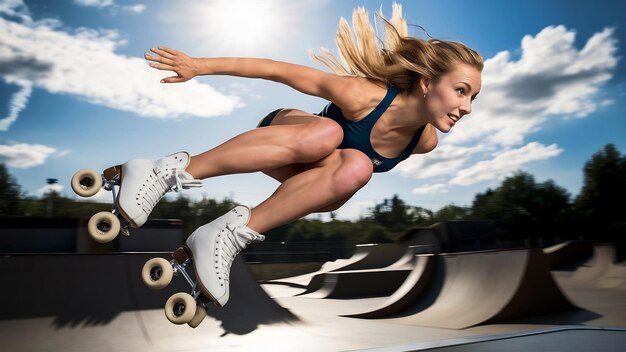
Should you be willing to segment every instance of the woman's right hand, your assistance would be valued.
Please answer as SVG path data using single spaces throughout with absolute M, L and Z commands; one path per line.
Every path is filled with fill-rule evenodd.
M 152 48 L 149 50 L 157 55 L 144 54 L 146 60 L 151 61 L 150 66 L 159 70 L 164 70 L 176 72 L 176 76 L 172 76 L 162 79 L 160 83 L 177 83 L 186 81 L 198 75 L 197 60 L 181 52 L 171 49 L 163 47 L 159 47 L 157 48 Z

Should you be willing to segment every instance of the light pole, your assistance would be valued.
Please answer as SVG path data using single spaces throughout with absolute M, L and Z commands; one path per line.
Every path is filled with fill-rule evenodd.
M 48 218 L 52 217 L 53 211 L 53 206 L 52 193 L 55 192 L 51 189 L 48 190 L 47 212 L 46 213 Z M 52 178 L 46 178 L 48 179 L 46 181 L 48 185 L 53 185 L 58 183 L 58 179 Z

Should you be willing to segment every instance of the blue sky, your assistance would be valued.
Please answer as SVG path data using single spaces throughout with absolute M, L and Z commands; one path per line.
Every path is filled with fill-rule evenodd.
M 309 59 L 308 51 L 326 47 L 335 51 L 334 37 L 340 17 L 349 18 L 356 5 L 390 16 L 392 1 L 299 1 L 284 0 L 156 1 L 86 0 L 34 1 L 0 0 L 0 158 L 28 194 L 39 195 L 46 191 L 46 178 L 58 178 L 57 191 L 74 198 L 68 183 L 74 171 L 85 167 L 99 170 L 135 158 L 157 158 L 183 149 L 195 155 L 255 126 L 264 115 L 278 107 L 293 107 L 317 113 L 326 103 L 272 82 L 220 76 L 203 77 L 178 85 L 159 85 L 159 79 L 167 74 L 150 69 L 141 57 L 151 47 L 163 44 L 195 56 L 255 56 L 319 67 Z M 622 1 L 401 1 L 407 22 L 424 27 L 433 37 L 464 42 L 484 55 L 483 88 L 471 114 L 446 135 L 440 135 L 440 145 L 430 154 L 413 156 L 391 172 L 374 176 L 371 182 L 338 212 L 339 218 L 354 219 L 375 204 L 396 194 L 410 204 L 436 210 L 447 204 L 470 206 L 475 194 L 497 186 L 503 178 L 520 169 L 532 173 L 539 183 L 551 179 L 575 197 L 583 184 L 582 164 L 609 142 L 626 152 L 626 94 L 624 56 L 626 4 Z M 262 174 L 223 176 L 205 181 L 202 189 L 185 193 L 191 197 L 232 198 L 241 203 L 254 206 L 271 194 L 278 184 Z M 423 37 L 424 33 L 412 26 L 411 35 Z

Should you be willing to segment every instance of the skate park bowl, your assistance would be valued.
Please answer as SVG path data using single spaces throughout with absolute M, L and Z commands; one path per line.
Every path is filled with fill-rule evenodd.
M 578 351 L 590 346 L 596 351 L 620 351 L 626 343 L 626 271 L 623 264 L 615 262 L 614 248 L 609 245 L 593 247 L 591 258 L 560 271 L 552 269 L 547 251 L 538 248 L 431 254 L 422 254 L 419 249 L 393 244 L 372 244 L 356 247 L 352 257 L 298 268 L 295 276 L 258 282 L 247 267 L 263 263 L 246 263 L 240 255 L 233 265 L 231 276 L 231 299 L 224 308 L 210 308 L 206 320 L 196 329 L 170 324 L 163 313 L 164 301 L 174 292 L 189 292 L 188 284 L 178 277 L 162 291 L 153 291 L 142 285 L 140 271 L 144 262 L 153 257 L 171 258 L 171 252 L 82 253 L 5 253 L 0 258 L 3 277 L 0 311 L 0 340 L 5 351 L 186 351 L 209 350 L 335 351 L 358 350 L 402 351 L 423 350 L 535 350 L 539 344 L 555 351 Z

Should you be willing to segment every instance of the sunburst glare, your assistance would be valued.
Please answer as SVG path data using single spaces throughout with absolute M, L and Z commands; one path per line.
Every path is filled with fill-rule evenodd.
M 290 23 L 293 19 L 292 8 L 288 6 L 286 2 L 277 0 L 269 1 L 243 0 L 237 1 L 219 0 L 204 4 L 198 4 L 194 5 L 193 13 L 203 18 L 198 22 L 202 24 L 197 29 L 206 37 L 208 42 L 218 51 L 223 51 L 228 53 L 251 54 L 265 53 L 277 49 L 286 42 L 288 36 L 293 34 Z

